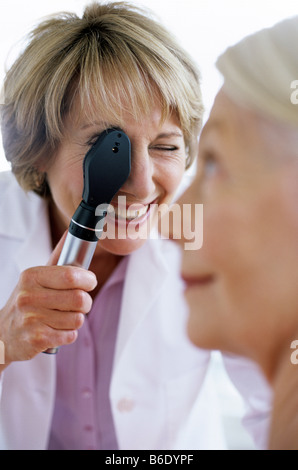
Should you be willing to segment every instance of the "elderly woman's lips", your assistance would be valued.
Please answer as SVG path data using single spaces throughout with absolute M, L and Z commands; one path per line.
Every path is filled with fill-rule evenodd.
M 214 275 L 193 276 L 182 275 L 182 278 L 186 285 L 186 287 L 197 286 L 202 287 L 210 285 L 215 279 Z

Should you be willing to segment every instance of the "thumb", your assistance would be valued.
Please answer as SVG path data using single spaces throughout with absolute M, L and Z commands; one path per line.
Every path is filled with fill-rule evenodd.
M 66 230 L 56 246 L 53 251 L 47 263 L 47 266 L 53 266 L 57 265 L 62 249 L 68 232 L 68 230 Z

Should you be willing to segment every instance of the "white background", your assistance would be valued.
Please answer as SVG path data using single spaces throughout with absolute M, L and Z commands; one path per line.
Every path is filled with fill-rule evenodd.
M 202 84 L 207 117 L 215 95 L 221 83 L 221 79 L 214 66 L 217 57 L 225 48 L 241 39 L 246 35 L 264 27 L 269 26 L 284 18 L 298 14 L 298 5 L 297 0 L 141 0 L 132 0 L 131 3 L 146 6 L 153 10 L 164 24 L 172 31 L 197 62 L 202 73 L 203 80 Z M 43 16 L 62 11 L 72 11 L 80 15 L 89 0 L 51 0 L 47 1 L 35 0 L 0 0 L 0 84 L 2 85 L 5 67 L 12 62 L 21 46 L 21 40 Z M 8 165 L 4 157 L 0 139 L 0 170 L 7 169 Z
M 165 25 L 172 31 L 197 62 L 202 74 L 202 84 L 204 100 L 206 108 L 206 119 L 216 93 L 221 84 L 221 79 L 214 65 L 217 57 L 222 52 L 230 45 L 238 41 L 248 34 L 264 27 L 270 26 L 284 18 L 298 14 L 298 5 L 297 0 L 147 0 L 139 1 L 133 0 L 130 2 L 151 8 Z M 40 0 L 0 0 L 0 83 L 2 87 L 5 68 L 9 66 L 16 56 L 22 44 L 21 40 L 43 16 L 61 11 L 73 11 L 80 15 L 88 1 L 84 0 L 49 0 L 48 2 Z M 216 383 L 219 393 L 225 427 L 230 448 L 253 448 L 252 442 L 240 426 L 240 417 L 243 412 L 243 405 L 240 398 L 226 377 L 216 353 L 214 363 Z M 9 168 L 4 157 L 0 137 L 0 172 Z

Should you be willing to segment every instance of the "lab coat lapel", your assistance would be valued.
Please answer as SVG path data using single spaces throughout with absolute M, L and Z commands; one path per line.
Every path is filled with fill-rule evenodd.
M 148 240 L 142 248 L 130 255 L 125 281 L 123 294 L 115 356 L 115 364 L 116 366 L 123 354 L 124 349 L 135 332 L 138 325 L 149 311 L 153 303 L 163 287 L 168 270 L 160 245 L 157 240 Z
M 45 448 L 50 427 L 55 394 L 55 358 L 48 355 L 40 354 L 30 361 L 18 362 L 11 364 L 4 373 L 0 415 L 0 447 L 6 442 L 5 449 L 25 448 L 40 449 Z M 51 243 L 48 216 L 47 203 L 36 195 L 32 193 L 25 194 L 19 186 L 12 175 L 0 175 L 2 192 L 0 203 L 0 237 L 12 240 L 12 246 L 17 247 L 15 251 L 11 251 L 11 260 L 12 272 L 15 266 L 20 272 L 32 266 L 42 265 L 46 263 L 51 251 Z M 14 385 L 18 383 L 18 388 Z
M 20 272 L 30 267 L 46 264 L 51 251 L 51 245 L 47 203 L 37 195 L 31 192 L 26 194 L 20 187 L 12 174 L 10 175 L 1 175 L 7 179 L 6 188 L 1 196 L 0 213 L 0 235 L 20 242 L 19 249 L 12 256 Z
M 28 233 L 25 238 L 19 249 L 15 255 L 15 260 L 20 272 L 30 267 L 37 266 L 41 266 L 46 264 L 52 251 L 52 246 L 50 234 L 47 204 L 43 201 L 39 203 L 36 212 L 36 217 L 31 221 L 31 225 L 28 228 Z

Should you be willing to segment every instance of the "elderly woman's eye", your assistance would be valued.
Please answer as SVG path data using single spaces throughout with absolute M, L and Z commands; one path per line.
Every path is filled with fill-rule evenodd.
M 203 172 L 204 176 L 209 177 L 211 177 L 215 175 L 218 170 L 218 163 L 217 159 L 214 154 L 215 153 L 210 152 L 206 152 L 203 156 Z

